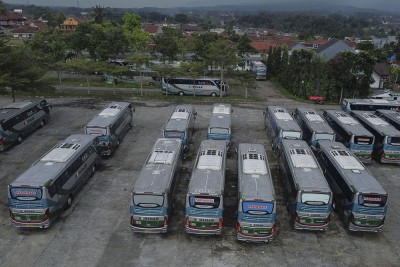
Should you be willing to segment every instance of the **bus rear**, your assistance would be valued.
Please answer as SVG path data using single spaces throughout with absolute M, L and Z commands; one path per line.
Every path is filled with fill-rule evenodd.
M 85 129 L 85 134 L 93 135 L 97 136 L 98 144 L 96 148 L 101 156 L 110 156 L 114 150 L 118 147 L 119 143 L 116 137 L 110 134 L 110 130 L 109 127 L 91 126 L 86 126 Z
M 328 229 L 328 225 L 330 221 L 331 206 L 332 200 L 332 193 L 330 192 L 302 191 L 298 193 L 297 198 L 294 217 L 294 228 L 300 230 L 320 230 L 325 231 Z
M 26 185 L 9 185 L 8 190 L 8 202 L 11 221 L 13 226 L 19 228 L 48 228 L 50 225 L 50 216 L 51 212 L 48 201 L 47 202 L 46 191 L 45 187 L 41 187 Z
M 185 222 L 186 232 L 192 234 L 215 235 L 220 235 L 222 230 L 223 214 L 223 200 L 221 195 L 212 195 L 205 193 L 201 194 L 188 194 L 186 197 L 186 213 Z
M 168 219 L 167 196 L 160 194 L 155 194 L 151 192 L 147 192 L 139 193 L 134 192 L 131 194 L 132 200 L 130 209 L 131 217 L 131 229 L 133 232 L 146 233 L 166 233 L 168 226 Z
M 237 239 L 242 241 L 261 242 L 267 242 L 272 241 L 276 233 L 276 203 L 274 200 L 268 201 L 264 201 L 256 199 L 250 200 L 246 200 L 242 199 L 239 201 L 238 214 L 238 219 L 236 225 Z
M 376 155 L 380 162 L 385 163 L 400 163 L 400 136 L 385 136 L 383 142 L 384 143 L 377 145 L 380 146 L 376 148 L 378 154 Z
M 371 193 L 363 193 L 361 192 L 356 194 L 348 216 L 349 220 L 348 225 L 348 230 L 353 231 L 381 232 L 383 227 L 386 215 L 387 209 L 387 194 Z
M 357 135 L 353 135 L 350 140 L 350 141 L 347 146 L 363 163 L 369 163 L 371 160 L 374 144 L 374 136 Z
M 231 115 L 229 115 L 213 113 L 211 116 L 207 135 L 207 139 L 216 140 L 224 140 L 227 142 L 227 146 L 229 147 L 231 140 L 232 136 L 231 129 Z

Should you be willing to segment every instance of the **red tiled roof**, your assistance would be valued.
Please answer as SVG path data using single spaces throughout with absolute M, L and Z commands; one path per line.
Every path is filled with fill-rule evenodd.
M 19 20 L 22 21 L 26 20 L 21 14 L 14 12 L 9 12 L 6 14 L 0 14 L 0 21 Z
M 144 31 L 150 34 L 153 34 L 157 33 L 158 30 L 160 26 L 156 25 L 144 25 L 143 28 Z
M 320 45 L 322 45 L 328 42 L 329 41 L 323 38 L 319 38 L 313 42 L 313 44 Z
M 249 44 L 259 52 L 268 52 L 269 48 L 272 47 L 274 48 L 278 46 L 279 45 L 268 43 L 270 42 L 252 42 Z
M 10 32 L 15 33 L 33 33 L 37 31 L 38 29 L 39 28 L 28 26 L 30 25 L 22 25 L 15 28 L 15 29 Z

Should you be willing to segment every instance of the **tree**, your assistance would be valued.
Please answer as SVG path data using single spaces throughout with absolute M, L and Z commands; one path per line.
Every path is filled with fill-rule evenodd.
M 135 14 L 131 13 L 125 13 L 123 17 L 123 32 L 125 37 L 134 53 L 139 52 L 144 52 L 148 50 L 148 46 L 151 42 L 151 38 L 149 34 L 141 29 L 141 17 Z
M 94 5 L 96 6 L 92 8 L 91 18 L 92 17 L 94 23 L 101 24 L 103 23 L 105 19 L 108 14 L 108 13 L 105 8 L 99 5 Z
M 232 43 L 228 42 L 230 41 L 226 39 L 219 39 L 214 42 L 210 43 L 207 47 L 207 51 L 206 58 L 211 62 L 215 62 L 219 67 L 220 65 L 221 75 L 221 85 L 223 82 L 223 78 L 224 68 L 228 68 L 239 61 L 236 55 L 236 50 Z M 222 97 L 222 89 L 220 92 L 220 97 Z
M 163 33 L 159 35 L 155 36 L 154 40 L 156 45 L 156 51 L 160 53 L 161 55 L 161 59 L 164 63 L 167 60 L 175 60 L 177 59 L 177 55 L 181 53 L 181 49 L 179 44 L 180 40 L 180 39 L 184 38 L 180 30 L 177 29 L 164 27 L 163 29 Z
M 255 78 L 253 74 L 249 72 L 244 72 L 239 74 L 238 79 L 241 85 L 245 87 L 245 98 L 247 101 L 248 93 L 248 87 L 254 87 L 256 86 L 256 82 Z
M 175 17 L 175 21 L 179 23 L 184 24 L 188 23 L 189 19 L 188 21 L 188 16 L 185 14 L 176 14 Z
M 0 14 L 6 14 L 7 13 L 7 9 L 3 1 L 1 0 L 0 1 Z
M 251 40 L 246 34 L 240 36 L 238 41 L 237 48 L 238 54 L 239 56 L 243 56 L 245 52 L 253 53 L 257 53 L 257 50 L 253 47 L 251 45 Z
M 35 90 L 42 85 L 41 79 L 45 71 L 37 64 L 38 60 L 29 48 L 23 47 L 13 47 L 8 45 L 7 41 L 0 39 L 0 88 L 11 88 L 13 101 L 15 101 L 15 90 L 19 90 L 28 91 Z

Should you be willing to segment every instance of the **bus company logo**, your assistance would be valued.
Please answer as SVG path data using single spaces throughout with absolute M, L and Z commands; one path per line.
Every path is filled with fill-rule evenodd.
M 214 203 L 214 199 L 199 198 L 195 198 L 195 202 L 198 203 Z
M 16 190 L 15 194 L 18 196 L 23 196 L 34 197 L 36 196 L 36 192 L 35 191 L 25 190 Z
M 373 197 L 364 197 L 364 201 L 375 202 L 380 202 L 381 200 L 381 198 Z
M 248 208 L 251 209 L 267 209 L 267 206 L 261 205 L 249 205 Z

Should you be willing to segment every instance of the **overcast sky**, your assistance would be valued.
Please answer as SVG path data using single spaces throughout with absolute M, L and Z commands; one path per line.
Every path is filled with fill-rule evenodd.
M 186 6 L 188 5 L 193 6 L 192 4 L 196 2 L 200 2 L 202 1 L 186 0 L 3 0 L 3 2 L 11 4 L 29 4 L 47 6 L 72 6 L 84 8 L 89 7 L 94 7 L 95 5 L 99 5 L 103 7 L 111 7 L 120 8 L 122 7 L 129 8 L 156 7 L 169 8 L 173 7 Z M 243 1 L 232 1 L 235 2 L 245 2 Z M 217 0 L 213 2 L 219 2 Z

